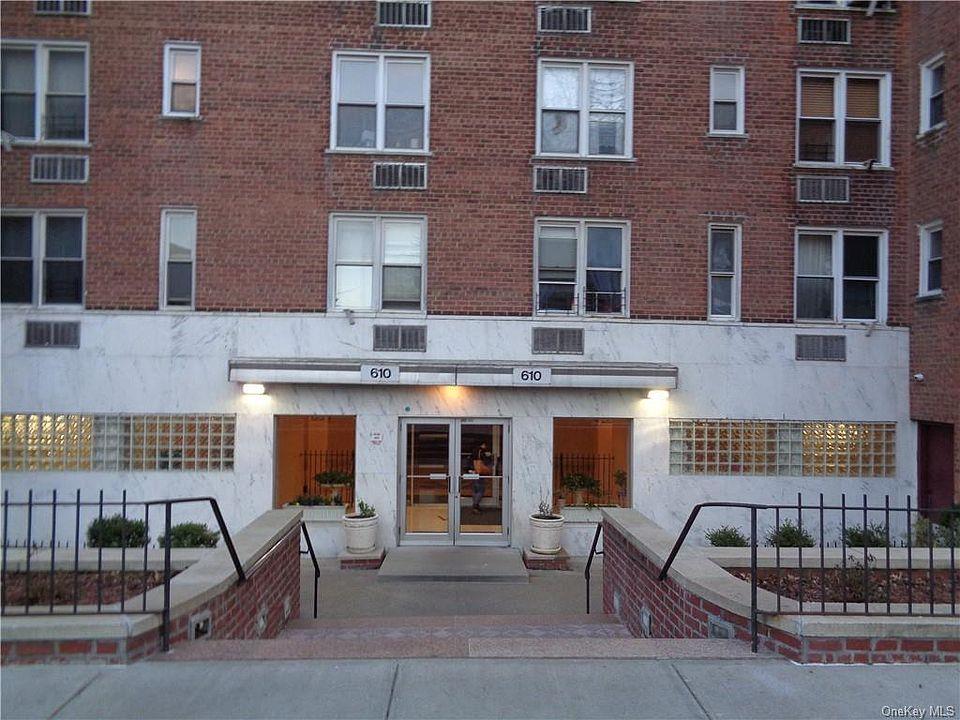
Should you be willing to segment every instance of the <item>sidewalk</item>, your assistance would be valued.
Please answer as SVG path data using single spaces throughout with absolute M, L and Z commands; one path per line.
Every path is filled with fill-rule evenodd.
M 78 666 L 4 667 L 2 674 L 2 715 L 5 719 L 28 718 L 450 718 L 725 718 L 744 720 L 759 718 L 889 718 L 889 708 L 921 707 L 930 718 L 929 706 L 960 703 L 957 666 L 797 666 L 782 660 L 442 660 L 263 661 L 259 662 L 145 662 L 126 667 Z

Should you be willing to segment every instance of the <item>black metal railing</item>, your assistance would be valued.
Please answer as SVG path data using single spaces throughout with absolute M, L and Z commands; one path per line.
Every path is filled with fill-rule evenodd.
M 320 569 L 310 537 L 305 523 L 301 521 L 300 526 L 302 535 L 306 544 L 306 550 L 300 549 L 300 555 L 309 555 L 313 564 L 314 572 L 313 609 L 313 618 L 318 619 L 318 600 Z
M 625 470 L 613 467 L 615 458 L 612 454 L 591 454 L 559 453 L 554 455 L 553 468 L 555 496 L 563 497 L 568 504 L 575 502 L 577 492 L 563 489 L 563 478 L 574 473 L 585 475 L 597 481 L 597 491 L 583 491 L 583 500 L 598 505 L 612 505 L 621 506 L 625 504 L 627 487 Z M 617 470 L 623 471 L 621 484 L 617 484 Z
M 28 491 L 26 501 L 11 501 L 9 489 L 4 491 L 2 506 L 3 527 L 0 566 L 0 616 L 69 614 L 78 615 L 155 613 L 156 607 L 148 608 L 147 592 L 162 583 L 162 648 L 168 651 L 170 639 L 170 585 L 172 577 L 171 535 L 173 506 L 188 504 L 209 504 L 220 532 L 220 540 L 227 549 L 240 583 L 247 578 L 216 499 L 208 496 L 141 501 L 129 501 L 125 490 L 120 500 L 105 500 L 102 489 L 96 501 L 83 501 L 79 489 L 68 499 L 62 499 L 54 489 L 48 499 L 35 499 L 33 490 Z M 105 596 L 104 550 L 119 551 L 119 572 L 119 582 L 119 597 L 108 601 Z M 162 571 L 151 570 L 150 545 L 151 510 L 162 506 L 162 538 L 157 547 L 163 550 Z M 25 532 L 23 567 L 16 574 L 9 571 L 9 550 L 19 550 L 20 544 L 11 538 L 12 533 Z M 57 602 L 57 572 L 66 574 L 68 603 Z M 45 602 L 31 602 L 31 586 L 38 591 L 46 590 L 49 595 Z M 87 529 L 91 536 L 81 535 L 86 513 L 88 521 L 92 513 L 95 530 Z M 92 589 L 85 583 L 81 594 L 81 576 L 96 573 Z M 128 599 L 128 576 L 141 587 Z M 106 538 L 111 521 L 119 530 L 119 537 Z M 63 569 L 58 571 L 58 555 L 61 551 L 68 556 Z M 24 602 L 10 603 L 12 590 L 18 590 Z M 81 557 L 81 546 L 96 551 L 95 557 Z M 119 521 L 104 514 L 118 508 Z M 64 520 L 74 527 L 64 536 Z M 95 569 L 80 569 L 95 561 Z M 94 542 L 85 544 L 82 537 Z
M 751 642 L 754 653 L 757 649 L 758 586 L 775 595 L 775 613 L 830 615 L 837 614 L 895 616 L 903 615 L 957 616 L 957 581 L 956 546 L 960 537 L 960 508 L 920 508 L 913 506 L 909 495 L 904 506 L 892 506 L 888 494 L 881 505 L 871 505 L 864 494 L 860 504 L 848 504 L 844 493 L 839 505 L 825 503 L 822 492 L 816 504 L 804 504 L 801 492 L 795 504 L 764 504 L 729 502 L 704 502 L 694 506 L 657 578 L 663 582 L 702 508 L 735 508 L 749 510 L 750 533 L 747 541 L 750 550 Z M 768 511 L 766 541 L 774 550 L 773 577 L 760 577 L 758 569 L 759 513 Z M 827 522 L 838 520 L 839 565 L 827 564 Z M 892 569 L 891 551 L 900 532 L 905 542 L 906 566 L 902 571 Z M 946 567 L 936 568 L 934 549 L 943 547 Z M 914 567 L 915 549 L 926 554 L 925 567 Z M 873 552 L 884 556 L 883 568 L 876 568 Z M 796 567 L 783 565 L 783 555 L 796 559 Z M 783 598 L 797 602 L 785 611 Z M 898 530 L 891 531 L 891 520 L 897 521 Z M 807 528 L 814 527 L 820 544 Z M 923 597 L 914 599 L 915 588 Z M 791 590 L 787 592 L 788 573 Z M 894 593 L 894 576 L 898 583 Z
M 602 531 L 602 523 L 597 523 L 596 529 L 589 554 L 586 563 L 584 571 L 584 575 L 586 590 L 586 613 L 591 614 L 591 570 L 593 561 L 595 556 L 604 554 L 602 549 L 598 550 L 597 547 Z
M 355 462 L 355 451 L 309 451 L 300 454 L 303 475 L 302 482 L 302 491 L 304 495 L 320 496 L 333 500 L 335 496 L 339 496 L 342 504 L 351 505 L 353 501 L 354 491 L 353 482 Z M 334 485 L 322 481 L 323 473 L 338 473 L 349 478 L 349 482 Z

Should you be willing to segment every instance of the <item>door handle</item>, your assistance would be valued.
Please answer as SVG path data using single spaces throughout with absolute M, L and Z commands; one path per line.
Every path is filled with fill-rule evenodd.
M 443 480 L 448 478 L 448 475 L 443 473 L 429 473 L 429 480 Z

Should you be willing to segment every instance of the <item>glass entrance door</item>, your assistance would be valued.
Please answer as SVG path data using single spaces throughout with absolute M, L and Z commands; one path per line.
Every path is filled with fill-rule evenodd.
M 400 496 L 403 509 L 400 519 L 400 541 L 406 544 L 509 544 L 509 457 L 508 422 L 503 420 L 422 420 L 404 419 L 401 424 Z

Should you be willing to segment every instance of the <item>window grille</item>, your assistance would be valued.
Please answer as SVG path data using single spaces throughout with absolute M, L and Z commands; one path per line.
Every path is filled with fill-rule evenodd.
M 374 163 L 373 185 L 374 189 L 426 189 L 427 183 L 427 169 L 425 163 L 404 163 L 388 162 L 388 163 Z
M 87 0 L 36 0 L 35 5 L 35 14 L 88 15 L 90 12 L 90 2 Z
M 540 6 L 538 10 L 538 32 L 587 33 L 591 32 L 591 7 Z
M 534 188 L 535 192 L 587 193 L 587 167 L 544 167 L 534 167 Z
M 796 360 L 819 361 L 846 361 L 846 337 L 838 335 L 796 335 Z
M 25 347 L 45 347 L 78 348 L 80 344 L 80 322 L 26 321 L 26 332 Z
M 0 423 L 2 446 L 0 453 L 0 469 L 7 471 L 232 471 L 234 465 L 235 415 L 203 414 L 168 414 L 146 415 L 116 414 L 4 414 Z
M 808 18 L 799 18 L 799 41 L 803 43 L 837 43 L 846 44 L 850 42 L 850 20 L 842 19 Z
M 544 328 L 533 328 L 532 335 L 532 353 L 537 354 L 584 354 L 584 339 L 583 328 L 562 328 L 546 327 Z
M 86 183 L 88 179 L 88 156 L 82 155 L 34 155 L 31 159 L 31 182 L 38 183 Z
M 378 3 L 378 24 L 382 26 L 411 27 L 429 27 L 431 23 L 431 5 L 430 0 L 389 1 L 381 0 Z
M 843 177 L 802 176 L 797 179 L 798 202 L 818 202 L 827 203 L 831 202 L 844 203 L 849 202 L 849 178 Z
M 426 326 L 418 325 L 374 325 L 374 331 L 373 350 L 378 351 L 415 351 L 424 352 L 426 348 Z
M 862 423 L 864 422 L 672 419 L 669 423 L 670 449 L 670 475 L 746 475 L 839 477 L 893 477 L 896 472 L 896 423 Z

